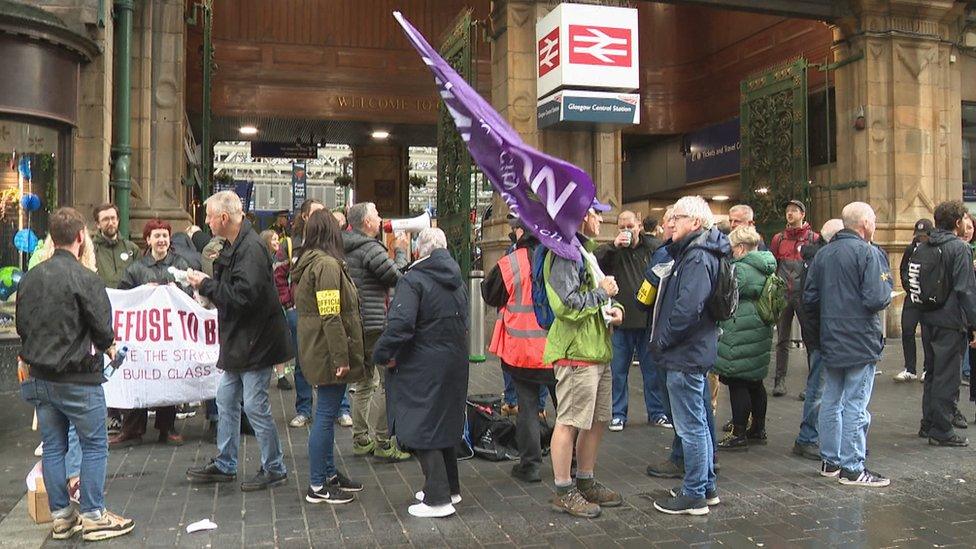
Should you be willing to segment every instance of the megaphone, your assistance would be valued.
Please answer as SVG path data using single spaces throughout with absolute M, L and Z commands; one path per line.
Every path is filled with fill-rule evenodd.
M 431 219 L 429 213 L 426 212 L 418 216 L 412 218 L 385 220 L 383 224 L 383 228 L 386 233 L 405 232 L 418 232 L 431 227 Z

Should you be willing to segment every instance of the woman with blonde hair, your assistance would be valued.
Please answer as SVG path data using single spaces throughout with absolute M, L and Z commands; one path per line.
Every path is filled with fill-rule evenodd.
M 763 381 L 768 371 L 773 333 L 772 326 L 765 323 L 757 313 L 757 304 L 767 279 L 775 273 L 777 264 L 772 252 L 756 250 L 762 239 L 753 227 L 745 225 L 734 229 L 729 236 L 739 293 L 739 303 L 732 318 L 720 324 L 722 332 L 719 341 L 718 356 L 714 370 L 721 382 L 729 387 L 733 431 L 717 444 L 719 450 L 746 450 L 749 444 L 766 444 L 765 422 L 767 405 L 767 397 Z M 747 425 L 751 414 L 752 424 Z

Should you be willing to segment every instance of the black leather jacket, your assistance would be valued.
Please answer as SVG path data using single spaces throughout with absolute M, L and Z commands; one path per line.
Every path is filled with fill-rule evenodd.
M 106 350 L 113 344 L 115 337 L 112 325 L 112 311 L 105 284 L 98 275 L 82 266 L 70 252 L 56 249 L 52 257 L 25 274 L 19 285 L 16 308 L 16 327 L 22 342 L 21 357 L 30 367 L 30 372 L 33 377 L 50 381 L 97 385 L 104 382 L 102 352 L 92 354 L 91 349 Z

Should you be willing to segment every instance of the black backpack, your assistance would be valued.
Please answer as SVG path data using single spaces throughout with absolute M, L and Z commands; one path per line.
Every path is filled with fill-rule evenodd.
M 930 311 L 937 310 L 943 307 L 948 298 L 950 285 L 941 246 L 924 242 L 918 244 L 913 251 L 907 264 L 907 273 L 903 275 L 908 284 L 905 288 L 908 302 L 922 311 Z
M 719 258 L 719 270 L 713 290 L 706 303 L 706 308 L 712 318 L 716 321 L 723 321 L 731 319 L 738 305 L 739 298 L 738 285 L 735 273 L 735 266 L 730 260 L 729 255 L 724 255 Z

